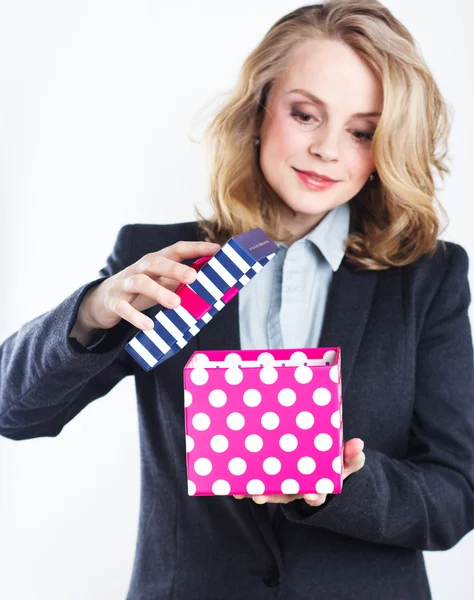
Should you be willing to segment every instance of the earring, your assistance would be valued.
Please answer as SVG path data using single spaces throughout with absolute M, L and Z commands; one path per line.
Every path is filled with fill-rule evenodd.
M 260 145 L 260 138 L 258 137 L 257 136 L 254 140 L 255 145 L 258 146 Z
M 376 172 L 374 172 L 372 173 L 371 173 L 369 177 L 369 181 L 373 182 L 375 177 L 374 178 L 374 174 Z

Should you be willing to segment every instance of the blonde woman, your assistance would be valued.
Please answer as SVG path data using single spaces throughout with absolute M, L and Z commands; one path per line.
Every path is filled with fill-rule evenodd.
M 276 22 L 244 62 L 234 91 L 206 130 L 213 173 L 210 188 L 214 214 L 210 219 L 172 225 L 127 225 L 122 228 L 101 277 L 82 286 L 49 312 L 24 325 L 1 345 L 0 433 L 13 440 L 56 435 L 86 405 L 104 395 L 128 374 L 136 378 L 142 460 L 141 512 L 133 574 L 128 599 L 241 600 L 332 598 L 339 600 L 426 600 L 431 597 L 422 551 L 450 549 L 474 527 L 474 406 L 473 353 L 469 315 L 468 255 L 460 245 L 439 241 L 441 206 L 436 197 L 435 177 L 449 172 L 445 162 L 449 124 L 444 100 L 410 33 L 379 1 L 334 0 L 297 9 Z M 194 350 L 319 346 L 341 346 L 345 437 L 343 493 L 241 497 L 192 497 L 187 494 L 182 369 Z M 214 253 L 228 238 L 258 225 L 280 244 L 281 252 L 181 351 L 148 374 L 123 349 L 137 329 L 150 329 L 157 306 L 176 307 L 179 301 L 174 291 L 179 282 L 191 282 L 195 275 L 189 264 L 197 257 Z

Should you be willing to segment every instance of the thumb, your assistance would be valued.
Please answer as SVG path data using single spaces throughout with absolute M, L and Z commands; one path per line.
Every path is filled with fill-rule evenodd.
M 359 453 L 363 451 L 364 446 L 364 442 L 359 438 L 353 438 L 344 444 L 344 460 L 350 460 L 356 457 Z

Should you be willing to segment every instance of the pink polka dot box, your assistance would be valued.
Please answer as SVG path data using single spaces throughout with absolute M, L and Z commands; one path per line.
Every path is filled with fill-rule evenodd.
M 329 493 L 340 493 L 342 489 L 343 432 L 342 427 L 341 356 L 340 348 L 320 348 L 223 351 L 198 351 L 193 353 L 184 369 L 184 402 L 188 488 L 189 495 L 207 495 Z

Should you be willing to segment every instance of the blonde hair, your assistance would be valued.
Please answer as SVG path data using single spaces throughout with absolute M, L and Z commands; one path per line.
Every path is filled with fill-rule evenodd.
M 317 39 L 338 40 L 350 46 L 378 76 L 383 88 L 383 110 L 373 138 L 372 149 L 376 172 L 374 181 L 368 181 L 350 203 L 353 228 L 346 241 L 346 258 L 359 270 L 381 270 L 412 263 L 424 254 L 434 254 L 441 226 L 435 207 L 448 217 L 437 197 L 432 168 L 443 178 L 450 171 L 445 162 L 450 125 L 446 103 L 412 36 L 404 26 L 378 0 L 330 0 L 324 3 L 300 7 L 278 20 L 244 62 L 230 97 L 205 130 L 205 140 L 210 147 L 211 166 L 210 193 L 214 216 L 205 219 L 197 210 L 199 226 L 208 240 L 223 243 L 233 236 L 258 226 L 274 239 L 282 239 L 278 208 L 281 200 L 266 181 L 259 167 L 257 150 L 254 143 L 256 128 L 262 121 L 265 100 L 272 83 L 285 69 L 294 48 L 301 42 Z

